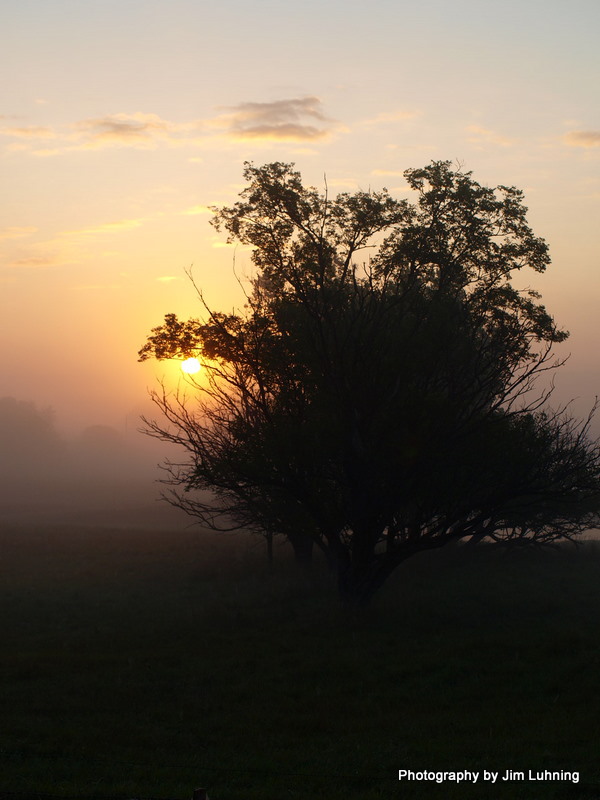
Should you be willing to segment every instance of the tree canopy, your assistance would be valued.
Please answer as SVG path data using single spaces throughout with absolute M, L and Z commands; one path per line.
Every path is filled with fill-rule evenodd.
M 404 172 L 416 202 L 394 199 L 387 191 L 342 193 L 335 198 L 304 185 L 294 165 L 276 162 L 259 167 L 245 164 L 246 187 L 233 207 L 214 208 L 213 225 L 232 241 L 251 246 L 254 269 L 243 310 L 228 314 L 212 311 L 204 302 L 205 319 L 181 321 L 169 313 L 140 350 L 140 359 L 200 356 L 206 377 L 195 385 L 194 396 L 153 394 L 164 418 L 146 422 L 148 434 L 183 446 L 187 460 L 168 465 L 175 503 L 213 528 L 236 527 L 287 536 L 299 554 L 318 546 L 337 573 L 341 595 L 350 602 L 366 603 L 400 563 L 417 552 L 468 537 L 537 542 L 573 536 L 598 523 L 600 491 L 600 448 L 589 436 L 590 417 L 581 423 L 549 407 L 550 388 L 537 379 L 560 366 L 552 348 L 566 338 L 533 290 L 516 286 L 512 277 L 527 269 L 542 273 L 550 262 L 547 244 L 528 227 L 522 193 L 513 187 L 487 188 L 447 161 Z

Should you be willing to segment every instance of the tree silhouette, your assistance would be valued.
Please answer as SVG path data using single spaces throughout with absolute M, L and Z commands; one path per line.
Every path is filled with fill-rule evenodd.
M 51 409 L 40 409 L 32 402 L 23 401 L 9 396 L 0 398 L 0 467 L 0 481 L 11 483 L 15 481 L 25 482 L 32 477 L 42 476 L 51 470 L 53 475 L 62 466 L 65 453 L 65 444 L 55 427 L 54 414 Z
M 247 162 L 244 173 L 248 185 L 234 206 L 214 209 L 214 227 L 227 232 L 230 240 L 251 246 L 255 270 L 244 311 L 223 315 L 206 308 L 206 320 L 179 321 L 173 313 L 150 334 L 139 359 L 201 356 L 206 377 L 195 385 L 194 396 L 154 393 L 163 421 L 146 420 L 148 434 L 183 446 L 186 461 L 168 465 L 172 502 L 217 530 L 229 526 L 288 536 L 297 553 L 307 555 L 314 544 L 322 550 L 337 573 L 341 596 L 350 603 L 366 603 L 400 563 L 415 553 L 467 537 L 542 542 L 575 535 L 597 524 L 600 493 L 600 449 L 589 437 L 590 420 L 579 422 L 547 406 L 551 388 L 539 388 L 536 379 L 560 366 L 551 349 L 566 338 L 533 291 L 515 288 L 511 275 L 526 268 L 543 273 L 550 261 L 546 244 L 528 227 L 522 193 L 513 187 L 486 188 L 448 162 L 435 162 L 424 168 L 405 171 L 417 202 L 393 200 L 387 190 L 330 196 L 305 187 L 291 164 L 273 163 L 258 168 Z

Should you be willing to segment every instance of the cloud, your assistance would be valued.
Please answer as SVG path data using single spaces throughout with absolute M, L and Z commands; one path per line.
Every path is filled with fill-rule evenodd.
M 80 229 L 65 231 L 58 235 L 62 237 L 67 237 L 79 235 L 94 235 L 99 234 L 112 233 L 139 227 L 146 221 L 142 218 L 136 219 L 129 219 L 106 223 L 98 225 Z
M 135 113 L 119 113 L 81 120 L 62 128 L 53 128 L 41 126 L 26 126 L 22 127 L 8 126 L 0 128 L 0 134 L 13 139 L 8 148 L 13 151 L 27 150 L 37 156 L 52 156 L 74 151 L 93 150 L 120 147 L 131 147 L 141 149 L 153 149 L 161 145 L 177 146 L 197 141 L 190 138 L 190 134 L 198 134 L 205 124 L 198 120 L 182 123 L 170 122 L 153 113 L 133 112 Z M 55 146 L 48 148 L 36 147 L 37 143 L 50 139 L 54 140 Z
M 465 130 L 472 135 L 468 137 L 468 141 L 472 143 L 481 145 L 490 144 L 506 147 L 513 145 L 513 140 L 498 134 L 491 130 L 478 125 L 470 125 L 465 128 Z
M 0 134 L 11 137 L 11 138 L 28 140 L 35 139 L 45 139 L 54 138 L 56 135 L 54 131 L 50 128 L 42 126 L 34 126 L 14 127 L 15 126 L 0 129 Z
M 327 186 L 331 188 L 345 189 L 349 189 L 355 192 L 359 187 L 359 186 L 356 180 L 351 178 L 332 178 L 334 179 L 327 178 Z
M 262 141 L 315 142 L 329 138 L 334 130 L 341 130 L 341 126 L 325 116 L 319 97 L 308 96 L 267 102 L 245 102 L 222 109 L 226 112 L 210 119 L 195 119 L 183 122 L 169 121 L 154 113 L 137 112 L 112 114 L 80 120 L 67 126 L 53 128 L 39 125 L 17 127 L 13 124 L 0 127 L 0 133 L 12 140 L 7 146 L 8 151 L 29 153 L 38 157 L 49 157 L 72 152 L 118 148 L 131 148 L 149 150 L 161 147 L 203 147 L 218 146 L 225 141 Z M 52 139 L 52 145 L 42 145 Z
M 299 141 L 303 142 L 329 138 L 332 130 L 332 121 L 323 114 L 321 101 L 316 96 L 286 99 L 270 102 L 244 102 L 226 109 L 229 113 L 220 116 L 209 122 L 209 126 L 226 129 L 228 135 L 237 140 Z
M 377 176 L 381 176 L 404 177 L 404 171 L 391 170 L 379 169 L 375 169 L 371 171 L 371 174 Z
M 381 124 L 397 122 L 413 119 L 421 114 L 417 111 L 401 110 L 393 112 L 382 112 L 372 118 L 362 121 L 361 124 L 367 126 L 381 125 Z
M 36 232 L 38 228 L 32 227 L 10 227 L 0 230 L 0 241 L 1 241 L 26 237 Z
M 75 291 L 86 291 L 90 290 L 94 291 L 99 290 L 109 290 L 111 291 L 120 289 L 122 285 L 113 283 L 111 284 L 84 284 L 76 285 L 69 288 Z
M 176 131 L 177 126 L 162 119 L 157 114 L 137 112 L 132 114 L 119 113 L 102 117 L 83 120 L 75 124 L 76 133 L 83 141 L 81 145 L 84 149 L 96 149 L 117 146 L 130 146 L 148 148 L 155 148 L 159 142 L 171 139 Z
M 177 281 L 182 279 L 180 277 L 172 276 L 161 276 L 155 279 L 159 282 L 166 283 L 168 283 L 173 281 Z
M 290 123 L 280 123 L 282 124 L 272 125 L 267 124 L 250 126 L 246 128 L 240 128 L 236 131 L 237 135 L 235 138 L 240 139 L 257 139 L 275 141 L 300 141 L 313 140 L 327 138 L 330 134 L 326 131 L 312 126 Z
M 15 254 L 15 258 L 5 266 L 20 268 L 45 268 L 69 265 L 82 262 L 92 255 L 96 258 L 100 256 L 104 258 L 115 255 L 118 251 L 103 250 L 99 249 L 97 240 L 93 237 L 122 233 L 141 226 L 148 220 L 144 218 L 128 219 L 94 225 L 88 227 L 57 232 L 52 239 L 30 243 L 25 246 L 20 247 L 20 253 Z M 9 233 L 28 229 L 6 229 Z M 13 233 L 12 238 L 16 238 L 17 233 Z
M 32 256 L 26 258 L 16 259 L 8 264 L 9 267 L 34 268 L 42 268 L 54 266 L 64 262 L 53 256 Z
M 183 216 L 184 215 L 196 215 L 209 214 L 213 213 L 211 206 L 201 205 L 195 205 L 181 212 Z
M 79 262 L 81 254 L 80 239 L 59 233 L 54 238 L 42 241 L 26 242 L 20 244 L 12 256 L 11 260 L 6 262 L 4 266 L 11 268 L 41 269 L 55 267 L 60 267 Z
M 564 135 L 563 140 L 568 146 L 590 148 L 600 146 L 600 131 L 571 131 Z

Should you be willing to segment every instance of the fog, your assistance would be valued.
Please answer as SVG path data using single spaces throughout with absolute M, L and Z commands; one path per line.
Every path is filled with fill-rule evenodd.
M 165 488 L 159 481 L 164 476 L 158 465 L 168 456 L 177 457 L 174 449 L 139 432 L 140 420 L 121 431 L 104 424 L 90 425 L 78 431 L 63 433 L 57 425 L 56 416 L 51 409 L 37 406 L 34 402 L 3 396 L 0 400 L 0 523 L 25 524 L 36 522 L 102 526 L 148 527 L 183 526 L 191 522 L 184 514 L 160 498 Z
M 169 458 L 176 461 L 184 453 L 173 445 L 158 441 L 141 433 L 141 413 L 153 418 L 159 411 L 150 403 L 124 416 L 121 430 L 107 424 L 88 424 L 78 428 L 71 420 L 31 400 L 0 396 L 0 524 L 20 525 L 61 523 L 78 526 L 153 529 L 183 529 L 194 521 L 160 497 L 168 488 L 160 482 L 165 475 L 159 465 Z M 594 401 L 587 392 L 578 395 L 572 389 L 585 382 L 582 377 L 572 373 L 572 365 L 569 361 L 558 373 L 565 372 L 566 381 L 559 381 L 550 404 L 556 408 L 575 398 L 568 411 L 581 420 L 586 418 Z M 590 432 L 594 438 L 600 436 L 600 413 L 593 421 Z

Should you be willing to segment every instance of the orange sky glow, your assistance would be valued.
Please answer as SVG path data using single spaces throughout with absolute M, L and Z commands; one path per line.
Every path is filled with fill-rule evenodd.
M 76 5 L 62 0 L 28 0 L 5 7 L 1 29 L 0 150 L 4 188 L 0 212 L 0 394 L 54 408 L 58 426 L 67 432 L 98 423 L 122 429 L 149 408 L 147 391 L 161 375 L 176 383 L 180 365 L 136 362 L 137 350 L 168 311 L 182 317 L 203 315 L 185 271 L 190 269 L 209 304 L 218 311 L 241 307 L 244 298 L 237 279 L 251 274 L 250 251 L 232 248 L 209 224 L 209 206 L 233 203 L 242 187 L 242 162 L 294 161 L 307 183 L 333 192 L 386 187 L 397 197 L 409 197 L 402 171 L 438 159 L 454 159 L 485 185 L 515 185 L 524 190 L 532 229 L 549 242 L 553 263 L 545 276 L 526 276 L 570 338 L 557 354 L 572 356 L 557 378 L 557 399 L 576 397 L 582 414 L 600 392 L 600 268 L 597 243 L 600 214 L 600 121 L 598 109 L 600 5 L 594 0 L 508 0 L 501 5 L 487 0 L 427 1 L 417 4 L 395 0 L 306 2 L 296 7 L 271 0 L 228 0 L 212 5 L 185 0 L 94 0 Z

